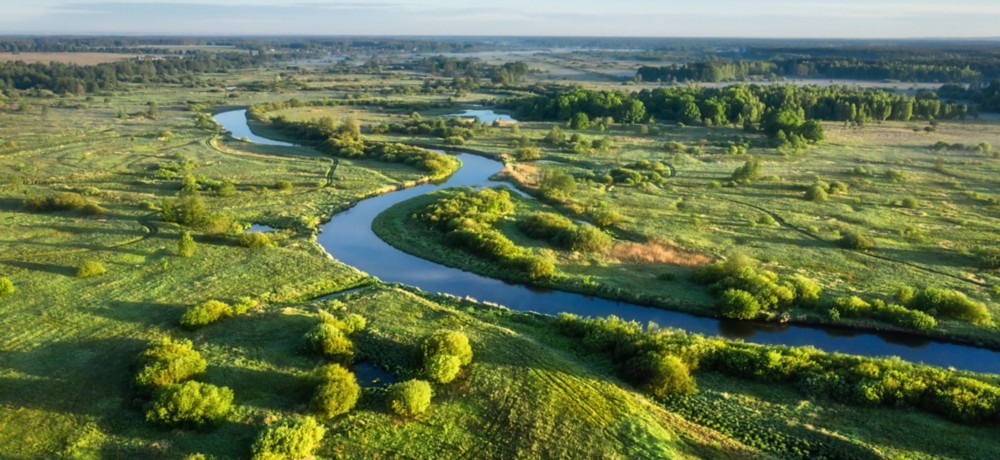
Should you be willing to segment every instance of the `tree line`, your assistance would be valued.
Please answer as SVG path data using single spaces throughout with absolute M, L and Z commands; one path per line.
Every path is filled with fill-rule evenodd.
M 758 60 L 715 60 L 663 66 L 642 66 L 637 70 L 636 78 L 642 81 L 685 82 L 716 82 L 782 78 L 829 78 L 867 80 L 893 80 L 911 82 L 978 83 L 984 80 L 1000 77 L 1000 59 L 969 59 L 945 60 L 930 62 L 890 59 L 871 60 L 856 58 L 798 58 L 792 59 Z

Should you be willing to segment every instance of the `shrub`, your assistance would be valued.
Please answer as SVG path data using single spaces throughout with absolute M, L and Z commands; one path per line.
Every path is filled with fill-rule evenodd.
M 920 203 L 916 198 L 911 196 L 907 196 L 901 200 L 900 205 L 905 208 L 910 209 L 916 209 L 920 207 Z
M 752 158 L 747 160 L 744 165 L 733 172 L 730 179 L 732 183 L 741 184 L 751 184 L 761 177 L 761 168 L 760 161 L 756 158 Z
M 98 276 L 105 274 L 107 270 L 102 263 L 94 259 L 85 259 L 77 268 L 76 276 L 82 278 L 86 278 Z
M 601 228 L 608 228 L 624 221 L 625 217 L 617 211 L 605 209 L 599 209 L 592 212 L 591 217 L 594 224 Z
M 427 376 L 432 380 L 441 383 L 449 383 L 455 379 L 461 370 L 461 361 L 457 356 L 445 354 L 436 354 L 427 359 L 426 366 Z
M 352 313 L 347 315 L 346 315 L 342 322 L 343 326 L 341 329 L 347 334 L 352 334 L 358 331 L 364 330 L 367 324 L 366 320 L 363 316 Z
M 756 317 L 761 310 L 760 304 L 752 294 L 746 291 L 738 289 L 726 289 L 720 298 L 720 302 L 723 315 L 730 318 L 743 319 L 752 319 Z
M 846 231 L 838 241 L 838 245 L 843 248 L 848 249 L 865 251 L 873 249 L 874 245 L 873 241 L 860 233 L 855 231 Z
M 656 353 L 650 353 L 631 360 L 640 362 L 635 363 L 644 375 L 643 389 L 659 398 L 666 398 L 671 396 L 695 393 L 696 388 L 694 379 L 690 374 L 688 366 L 675 356 Z
M 278 190 L 283 191 L 287 191 L 292 190 L 294 186 L 291 182 L 287 181 L 280 181 L 275 184 L 275 188 Z
M 207 368 L 207 361 L 194 349 L 191 340 L 179 340 L 175 341 L 168 338 L 164 338 L 154 343 L 139 356 L 138 370 L 135 380 L 136 386 L 147 390 L 168 385 L 180 383 L 204 372 Z
M 196 248 L 196 244 L 190 232 L 184 231 L 178 241 L 177 250 L 178 255 L 185 257 L 190 257 L 194 255 Z
M 936 389 L 933 393 L 930 404 L 940 413 L 950 419 L 966 423 L 980 423 L 1000 419 L 1000 389 L 980 381 L 961 377 L 957 377 L 948 384 Z
M 150 422 L 170 426 L 184 426 L 207 427 L 223 419 L 231 410 L 233 398 L 233 391 L 226 387 L 219 387 L 194 381 L 189 381 L 184 383 L 166 386 L 158 390 L 146 414 L 146 420 Z
M 9 278 L 5 277 L 0 277 L 0 298 L 11 295 L 15 292 L 15 287 L 13 283 Z
M 822 287 L 815 281 L 801 275 L 795 275 L 791 277 L 791 282 L 795 290 L 796 297 L 801 305 L 806 307 L 813 306 L 819 301 L 822 294 Z
M 102 215 L 107 213 L 107 210 L 96 203 L 89 202 L 81 208 L 81 213 L 88 216 Z
M 815 202 L 820 201 L 826 201 L 828 197 L 827 191 L 820 185 L 813 185 L 806 190 L 805 195 L 806 200 Z
M 333 417 L 350 411 L 356 404 L 361 393 L 361 389 L 354 374 L 339 364 L 331 364 L 320 369 L 319 373 L 322 380 L 312 399 L 312 405 L 314 410 L 327 417 Z
M 541 158 L 541 152 L 539 148 L 535 147 L 520 147 L 515 152 L 515 157 L 520 161 L 533 161 L 537 160 Z
M 432 334 L 425 339 L 422 346 L 425 362 L 435 355 L 451 355 L 458 358 L 463 366 L 468 364 L 472 361 L 473 353 L 467 335 L 461 332 L 457 331 L 440 330 Z
M 965 320 L 979 324 L 988 324 L 991 319 L 989 311 L 984 304 L 971 300 L 963 293 L 953 290 L 934 288 L 927 288 L 918 294 L 911 302 L 910 307 L 919 310 L 942 316 Z
M 258 301 L 250 297 L 240 297 L 232 306 L 232 311 L 233 315 L 241 315 L 245 313 L 258 305 Z
M 445 145 L 454 146 L 460 146 L 464 145 L 466 141 L 463 137 L 459 136 L 450 136 L 444 139 Z
M 990 270 L 1000 269 L 1000 248 L 994 247 L 988 247 L 987 246 L 976 248 L 975 253 L 978 260 L 978 266 L 983 269 Z
M 596 227 L 588 225 L 579 225 L 573 234 L 571 248 L 576 251 L 591 253 L 602 252 L 612 245 L 612 241 L 611 237 Z
M 307 350 L 321 354 L 329 358 L 338 360 L 344 362 L 348 362 L 354 357 L 353 344 L 346 336 L 342 330 L 335 325 L 327 322 L 322 322 L 316 326 L 305 335 L 306 346 Z
M 253 460 L 294 460 L 306 458 L 311 458 L 313 451 L 318 448 L 326 432 L 325 428 L 312 417 L 297 417 L 283 420 L 268 427 L 260 434 L 252 446 Z
M 231 306 L 223 302 L 216 300 L 209 300 L 189 308 L 185 312 L 180 319 L 180 324 L 185 327 L 190 328 L 195 328 L 205 326 L 213 323 L 221 319 L 232 316 L 234 312 Z
M 240 234 L 238 241 L 238 246 L 249 248 L 261 248 L 269 246 L 272 244 L 271 237 L 265 233 L 261 232 L 249 232 Z
M 544 257 L 524 256 L 516 259 L 513 264 L 516 268 L 523 272 L 532 280 L 546 279 L 555 273 L 555 264 L 550 260 Z
M 427 411 L 430 405 L 433 392 L 430 384 L 426 381 L 414 379 L 394 385 L 392 389 L 390 406 L 395 414 L 405 417 L 413 417 L 422 414 Z
M 38 212 L 61 211 L 78 210 L 84 208 L 89 202 L 86 198 L 77 193 L 67 192 L 58 192 L 48 197 L 38 196 L 30 196 L 25 198 L 24 203 L 25 208 L 29 211 Z

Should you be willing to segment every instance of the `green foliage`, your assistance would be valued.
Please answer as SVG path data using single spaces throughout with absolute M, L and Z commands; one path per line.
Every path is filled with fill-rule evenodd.
M 936 318 L 924 312 L 907 308 L 896 304 L 887 304 L 880 300 L 868 302 L 856 296 L 838 299 L 830 308 L 828 314 L 834 319 L 858 317 L 868 317 L 907 328 L 922 331 L 928 331 L 934 329 L 937 325 Z
M 473 352 L 467 335 L 459 331 L 440 330 L 425 338 L 421 347 L 425 361 L 436 355 L 450 355 L 458 358 L 462 366 L 468 365 L 472 360 L 473 356 Z
M 523 162 L 539 160 L 541 157 L 541 150 L 536 147 L 520 147 L 515 152 L 515 158 L 519 161 L 525 161 Z
M 179 239 L 177 246 L 177 253 L 182 257 L 191 257 L 195 254 L 196 250 L 196 244 L 190 232 L 184 231 Z
M 293 189 L 294 185 L 289 181 L 278 181 L 275 185 L 275 189 L 279 190 L 280 191 L 289 191 Z
M 321 322 L 311 329 L 305 336 L 305 345 L 307 350 L 312 352 L 319 353 L 328 358 L 337 360 L 341 362 L 349 362 L 353 359 L 354 353 L 354 347 L 351 341 L 342 330 L 335 325 L 328 322 Z
M 820 185 L 813 185 L 806 190 L 805 195 L 805 199 L 809 201 L 819 202 L 828 200 L 828 195 L 826 189 Z
M 58 192 L 50 196 L 39 196 L 35 195 L 29 196 L 24 199 L 24 206 L 28 211 L 35 212 L 70 211 L 73 210 L 80 210 L 87 206 L 90 202 L 80 194 L 71 192 Z
M 202 327 L 213 323 L 222 319 L 230 317 L 234 315 L 234 311 L 231 306 L 223 302 L 216 300 L 208 300 L 187 309 L 180 319 L 180 324 L 184 327 L 191 329 Z
M 753 319 L 760 313 L 761 309 L 760 303 L 757 300 L 750 292 L 738 289 L 730 288 L 723 292 L 719 300 L 722 314 L 726 317 L 740 319 Z
M 586 113 L 582 112 L 577 112 L 569 119 L 568 126 L 569 129 L 578 130 L 586 130 L 590 128 L 590 117 Z
M 841 237 L 836 243 L 841 247 L 847 249 L 862 251 L 867 251 L 875 248 L 874 242 L 864 235 L 857 231 L 850 230 L 842 233 Z
M 900 203 L 902 207 L 909 209 L 918 209 L 920 206 L 920 202 L 916 198 L 911 196 L 906 196 L 908 197 L 903 198 Z
M 989 324 L 992 319 L 986 305 L 969 299 L 965 294 L 954 290 L 934 288 L 927 288 L 920 292 L 910 303 L 910 307 L 919 310 L 935 315 L 963 320 L 978 324 Z
M 750 185 L 761 177 L 761 165 L 759 159 L 753 157 L 746 161 L 744 165 L 733 172 L 730 179 L 733 183 L 738 184 Z
M 314 451 L 319 447 L 327 430 L 313 418 L 306 416 L 285 419 L 269 426 L 262 431 L 252 446 L 253 460 L 294 460 L 311 458 Z
M 567 218 L 553 213 L 535 213 L 522 218 L 517 221 L 518 229 L 528 236 L 534 238 L 547 240 L 557 247 L 590 253 L 601 252 L 607 249 L 612 243 L 611 237 L 596 227 L 588 225 L 577 225 Z
M 234 394 L 228 387 L 219 387 L 194 381 L 189 381 L 180 384 L 170 385 L 160 388 L 156 393 L 146 413 L 146 421 L 167 426 L 187 426 L 201 428 L 205 428 L 217 423 L 227 416 L 231 410 Z
M 0 298 L 12 295 L 15 291 L 15 286 L 11 279 L 7 277 L 0 277 Z
M 686 395 L 694 393 L 696 389 L 695 379 L 691 376 L 688 366 L 676 356 L 654 353 L 644 354 L 632 359 L 629 363 L 630 371 L 642 375 L 636 379 L 643 381 L 642 388 L 658 398 L 663 399 L 679 395 Z
M 163 386 L 177 384 L 203 373 L 207 368 L 207 362 L 195 348 L 190 340 L 172 340 L 168 338 L 163 338 L 150 345 L 138 358 L 138 370 L 134 380 L 138 387 L 146 391 Z
M 390 406 L 397 415 L 404 417 L 414 417 L 423 414 L 429 409 L 433 393 L 431 385 L 425 381 L 415 379 L 393 385 L 391 392 L 391 397 Z
M 318 372 L 321 382 L 315 392 L 311 402 L 314 410 L 326 417 L 334 417 L 348 412 L 356 405 L 361 393 L 361 389 L 354 374 L 339 364 L 331 364 L 322 367 Z
M 462 364 L 458 356 L 447 354 L 435 354 L 425 359 L 426 375 L 433 381 L 440 383 L 448 383 L 454 380 L 458 375 L 461 370 Z
M 87 278 L 99 276 L 104 274 L 108 271 L 101 262 L 95 259 L 84 259 L 77 268 L 76 276 L 80 278 Z
M 237 242 L 239 246 L 254 249 L 269 247 L 273 243 L 271 238 L 267 233 L 261 232 L 247 232 L 239 235 L 238 241 Z
M 559 200 L 567 197 L 573 193 L 577 187 L 576 181 L 572 175 L 557 171 L 545 171 L 539 180 L 538 187 L 542 195 L 550 199 Z

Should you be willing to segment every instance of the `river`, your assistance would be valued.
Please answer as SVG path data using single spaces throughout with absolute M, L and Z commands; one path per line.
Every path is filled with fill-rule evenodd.
M 832 326 L 809 326 L 710 318 L 567 292 L 543 290 L 505 282 L 431 262 L 403 252 L 382 241 L 371 229 L 372 221 L 383 211 L 396 204 L 433 191 L 456 186 L 487 187 L 511 185 L 489 179 L 504 167 L 500 162 L 471 154 L 458 154 L 463 166 L 443 183 L 421 185 L 365 199 L 349 210 L 334 215 L 329 222 L 321 226 L 318 243 L 336 259 L 388 282 L 398 282 L 417 287 L 428 292 L 445 293 L 500 304 L 512 309 L 550 314 L 569 312 L 585 316 L 617 316 L 642 323 L 653 322 L 665 327 L 674 327 L 697 333 L 757 343 L 798 346 L 809 345 L 822 350 L 867 356 L 897 356 L 905 360 L 980 372 L 1000 373 L 1000 352 L 982 348 L 923 338 L 908 334 L 860 332 Z M 244 110 L 216 114 L 216 120 L 236 137 L 277 145 L 289 145 L 254 135 L 247 124 Z

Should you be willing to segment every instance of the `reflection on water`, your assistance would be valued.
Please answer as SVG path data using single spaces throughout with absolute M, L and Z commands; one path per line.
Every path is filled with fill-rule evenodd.
M 352 365 L 352 370 L 355 374 L 360 386 L 365 387 L 383 387 L 395 383 L 397 380 L 393 374 L 385 370 L 370 363 L 363 362 Z
M 445 187 L 464 186 L 511 186 L 505 183 L 490 181 L 490 176 L 500 171 L 504 165 L 496 161 L 468 154 L 459 154 L 463 167 L 441 184 L 426 184 L 365 199 L 349 210 L 333 216 L 317 237 L 318 243 L 335 258 L 388 282 L 397 282 L 417 287 L 428 292 L 446 293 L 500 304 L 512 309 L 551 314 L 570 312 L 584 316 L 603 316 L 614 315 L 643 324 L 654 322 L 664 327 L 672 327 L 707 335 L 748 340 L 756 343 L 801 346 L 810 345 L 822 350 L 867 356 L 898 356 L 906 360 L 975 371 L 1000 373 L 1000 353 L 982 348 L 911 337 L 906 335 L 856 332 L 841 328 L 715 319 L 555 290 L 542 290 L 505 282 L 437 264 L 399 251 L 381 240 L 371 229 L 372 221 L 387 208 L 404 201 Z M 249 132 L 243 111 L 223 113 L 215 117 L 233 133 L 242 128 Z M 239 123 L 235 127 L 224 123 Z
M 518 121 L 506 114 L 499 114 L 487 109 L 470 109 L 454 116 L 465 118 L 478 117 L 481 123 L 492 123 L 497 120 L 508 123 L 515 123 Z

